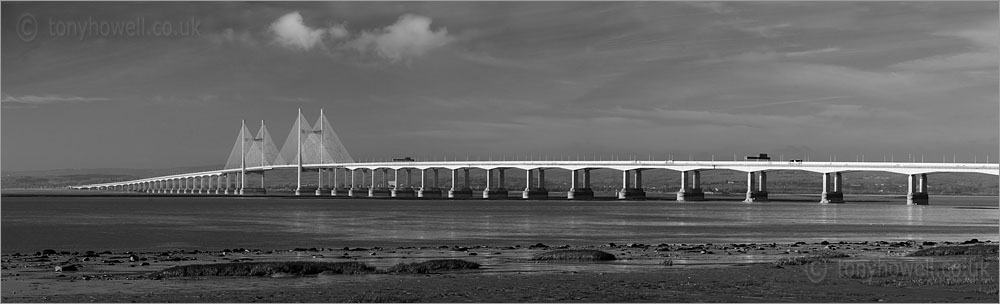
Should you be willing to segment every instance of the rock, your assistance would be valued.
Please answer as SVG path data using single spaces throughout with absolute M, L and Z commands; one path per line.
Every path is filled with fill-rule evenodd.
M 533 245 L 531 245 L 527 248 L 532 249 L 542 249 L 550 247 L 542 243 L 537 243 Z
M 139 265 L 141 266 L 148 266 L 151 264 L 147 262 L 144 262 Z
M 129 257 L 129 261 L 131 262 L 135 262 L 139 260 L 139 257 L 135 255 L 130 255 Z
M 824 240 L 825 241 L 820 242 L 820 245 L 827 245 L 831 244 L 829 242 Z
M 55 272 L 75 271 L 77 271 L 79 270 L 77 265 L 65 265 L 63 266 L 55 266 Z
M 471 256 L 475 256 L 478 254 L 474 252 L 472 252 L 468 254 Z
M 42 255 L 55 255 L 59 253 L 56 250 L 52 249 L 46 249 L 42 251 Z

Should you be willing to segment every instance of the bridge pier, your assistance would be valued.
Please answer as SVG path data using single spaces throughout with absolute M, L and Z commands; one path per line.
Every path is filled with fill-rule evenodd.
M 526 170 L 526 186 L 522 193 L 522 199 L 548 199 L 548 191 L 545 187 L 544 176 L 544 169 L 538 167 L 538 178 L 537 183 L 535 188 L 531 186 L 533 180 L 533 170 L 530 169 Z
M 422 169 L 421 172 L 420 183 L 421 183 L 420 187 L 417 192 L 417 197 L 424 198 L 440 198 L 442 195 L 442 193 L 438 186 L 439 177 L 438 173 L 438 169 Z M 428 170 L 433 170 L 433 183 L 429 188 L 426 184 L 426 174 Z
M 329 192 L 329 188 L 324 187 L 323 180 L 324 169 L 322 168 L 317 168 L 317 187 L 315 191 L 314 192 L 315 196 L 321 196 Z
M 216 186 L 213 193 L 217 195 L 222 193 L 222 174 L 221 174 L 214 176 L 216 180 Z
M 399 178 L 399 173 L 400 169 L 394 169 L 394 175 L 395 185 L 391 191 L 391 197 L 401 197 L 410 198 L 415 196 L 415 191 L 411 187 L 411 169 L 405 167 L 405 183 L 401 182 Z
M 642 180 L 641 169 L 634 169 L 632 170 L 623 170 L 622 189 L 618 191 L 618 199 L 624 200 L 645 199 L 645 193 L 642 187 Z M 633 178 L 634 184 L 629 184 L 629 171 L 633 171 Z
M 367 180 L 365 173 L 365 169 L 361 168 L 356 169 L 349 170 L 351 171 L 351 184 L 348 190 L 348 197 L 360 197 L 364 196 L 363 193 L 369 192 L 364 187 L 364 181 Z M 356 171 L 361 170 L 361 179 L 356 183 Z
M 464 185 L 460 188 L 457 187 L 457 183 L 458 169 L 452 169 L 452 184 L 451 188 L 448 193 L 449 198 L 473 198 L 473 192 L 469 186 L 469 168 L 462 168 L 464 175 Z
M 387 188 L 388 180 L 388 168 L 381 168 L 382 176 L 382 183 L 377 185 L 375 177 L 375 170 L 372 171 L 371 182 L 371 186 L 369 189 L 369 197 L 389 197 L 391 194 L 390 190 Z
M 330 193 L 331 196 L 349 196 L 350 188 L 338 183 L 339 173 L 338 174 L 339 169 L 335 168 L 333 170 L 333 187 Z M 344 184 L 348 183 L 348 176 L 349 174 L 353 175 L 353 173 L 350 169 L 344 168 Z M 353 183 L 353 179 L 351 182 Z
M 843 197 L 842 186 L 842 176 L 840 172 L 836 172 L 831 179 L 831 173 L 823 173 L 823 191 L 821 194 L 821 204 L 841 204 L 845 202 Z M 832 179 L 832 189 L 829 189 Z
M 594 199 L 594 194 L 590 187 L 590 174 L 589 169 L 579 169 L 577 170 L 571 170 L 571 179 L 570 188 L 567 194 L 567 199 L 573 200 L 578 199 Z M 584 175 L 584 181 L 582 185 L 578 184 L 579 180 L 579 172 L 583 171 Z
M 198 194 L 208 194 L 206 184 L 207 176 L 200 176 L 199 179 L 199 187 Z M 210 182 L 209 185 L 210 187 Z
M 244 183 L 244 187 L 241 191 L 240 195 L 266 195 L 267 191 L 264 187 L 265 183 L 265 171 L 262 170 L 258 172 L 261 176 L 261 183 L 260 187 L 248 187 Z M 244 179 L 246 179 L 248 175 L 252 173 L 248 171 L 248 172 L 244 174 Z M 306 189 L 305 187 L 300 189 Z
M 768 196 L 766 188 L 766 174 L 763 170 L 758 172 L 759 178 L 759 185 L 756 181 L 754 175 L 755 172 L 747 172 L 747 183 L 748 189 L 746 193 L 745 203 L 749 203 L 766 201 L 768 200 Z
M 224 194 L 228 195 L 233 194 L 235 194 L 235 191 L 231 191 L 232 186 L 231 175 L 234 173 L 226 173 L 225 176 L 226 182 L 225 180 L 225 185 Z
M 508 199 L 508 192 L 504 185 L 504 168 L 486 169 L 486 188 L 482 191 L 483 199 Z M 493 179 L 493 172 L 494 170 L 498 171 L 498 179 L 496 180 Z
M 927 174 L 925 173 L 919 175 L 919 182 L 916 174 L 912 174 L 908 176 L 908 182 L 907 205 L 929 205 L 929 196 L 927 192 Z
M 700 171 L 697 170 L 681 171 L 681 185 L 679 190 L 676 195 L 676 201 L 700 201 L 704 200 L 704 194 L 700 186 Z

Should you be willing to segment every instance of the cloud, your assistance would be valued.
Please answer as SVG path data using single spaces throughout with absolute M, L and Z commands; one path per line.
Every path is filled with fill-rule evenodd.
M 945 54 L 903 62 L 893 65 L 893 67 L 905 70 L 924 71 L 984 70 L 996 71 L 1000 54 L 1000 41 L 997 37 L 997 23 L 995 21 L 981 23 L 974 27 L 951 31 L 944 31 L 932 33 L 932 35 L 963 38 L 973 45 L 968 51 L 956 54 Z
M 447 29 L 441 28 L 435 31 L 430 28 L 431 18 L 415 15 L 407 14 L 400 17 L 396 23 L 381 29 L 364 32 L 357 38 L 346 45 L 362 53 L 371 53 L 395 62 L 423 56 L 430 51 L 444 46 L 454 41 L 454 37 L 448 35 Z
M 43 96 L 29 95 L 21 96 L 17 97 L 4 94 L 4 95 L 0 101 L 4 107 L 13 107 L 17 108 L 26 107 L 34 107 L 40 105 L 62 103 L 82 103 L 104 101 L 109 101 L 109 98 L 93 97 L 68 96 L 50 95 L 41 95 Z
M 829 96 L 829 97 L 802 99 L 791 100 L 770 102 L 757 104 L 747 105 L 734 106 L 716 110 L 717 111 L 729 111 L 739 109 L 744 109 L 764 107 L 778 105 L 784 105 L 798 103 L 811 103 L 823 101 L 841 99 L 847 98 L 850 96 Z
M 274 42 L 280 45 L 291 48 L 305 50 L 309 50 L 322 42 L 325 37 L 331 37 L 335 39 L 339 39 L 347 37 L 349 33 L 343 25 L 334 25 L 328 28 L 313 28 L 304 24 L 301 14 L 297 11 L 287 14 L 279 18 L 270 25 L 269 31 L 274 34 Z
M 777 38 L 782 34 L 781 30 L 791 27 L 791 24 L 787 23 L 783 23 L 779 24 L 765 25 L 759 26 L 740 28 L 736 28 L 747 32 L 752 33 L 764 38 Z

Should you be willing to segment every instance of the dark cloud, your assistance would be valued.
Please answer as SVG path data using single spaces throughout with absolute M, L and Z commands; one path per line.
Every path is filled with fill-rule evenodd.
M 706 155 L 780 150 L 792 154 L 853 154 L 881 152 L 984 154 L 996 150 L 998 117 L 997 10 L 995 3 L 793 2 L 402 2 L 12 3 L 2 3 L 3 161 L 6 169 L 137 166 L 165 167 L 224 162 L 241 119 L 266 120 L 273 133 L 285 136 L 299 106 L 311 120 L 322 107 L 353 156 L 391 155 L 403 147 L 415 155 L 556 154 L 591 146 L 594 153 L 683 153 L 699 150 Z M 53 37 L 43 27 L 34 41 L 21 41 L 16 20 L 26 12 L 41 20 L 95 20 L 201 21 L 200 37 Z M 91 134 L 116 134 L 89 141 L 68 130 Z M 63 155 L 67 143 L 75 147 L 73 158 Z

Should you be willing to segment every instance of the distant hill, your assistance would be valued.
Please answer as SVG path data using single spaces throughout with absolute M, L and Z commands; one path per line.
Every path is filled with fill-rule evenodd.
M 63 188 L 69 186 L 129 180 L 191 172 L 217 170 L 222 166 L 199 166 L 195 167 L 186 167 L 151 169 L 111 168 L 83 169 L 63 169 L 28 171 L 3 171 L 0 180 L 0 189 L 30 189 Z

